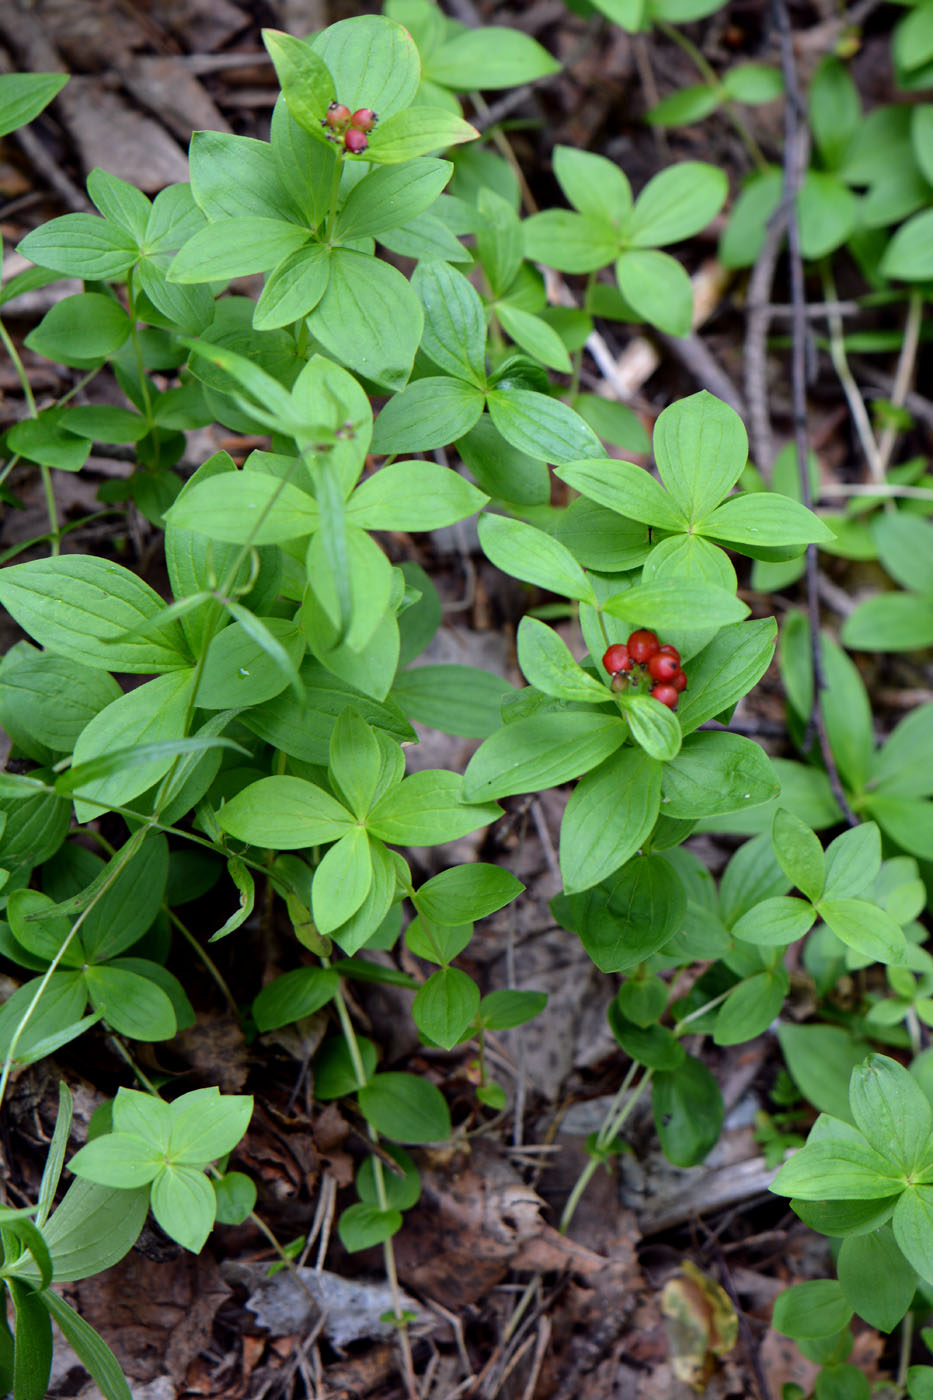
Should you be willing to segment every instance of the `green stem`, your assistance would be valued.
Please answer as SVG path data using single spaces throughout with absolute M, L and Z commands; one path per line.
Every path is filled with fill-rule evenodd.
M 714 90 L 728 115 L 736 132 L 746 149 L 752 161 L 759 170 L 767 170 L 768 163 L 757 141 L 712 67 L 696 44 L 667 21 L 656 19 L 655 22 L 662 33 L 681 48 L 689 57 L 707 84 Z
M 167 905 L 162 905 L 169 919 L 190 945 L 218 987 L 234 1017 L 239 1021 L 240 1017 L 239 1009 L 226 981 L 213 960 L 194 935 L 178 917 Z
M 0 320 L 0 339 L 13 364 L 25 397 L 30 417 L 36 420 L 39 415 L 31 386 L 19 353 L 1 318 Z M 47 465 L 40 464 L 39 466 L 50 527 L 49 534 L 52 556 L 58 555 L 60 551 L 60 529 L 50 470 Z
M 16 1027 L 10 1042 L 0 1075 L 0 1105 L 2 1105 L 18 1045 L 52 977 L 88 915 L 114 882 L 136 853 L 149 827 L 144 825 L 126 844 L 122 859 L 118 861 L 107 879 L 78 916 L 45 972 L 29 1004 Z
M 1 318 L 0 321 L 0 341 L 4 346 L 13 364 L 27 403 L 30 418 L 38 418 L 38 413 L 33 392 L 17 349 Z

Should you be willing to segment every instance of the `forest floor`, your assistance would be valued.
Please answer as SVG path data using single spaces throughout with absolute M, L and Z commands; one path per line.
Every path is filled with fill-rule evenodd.
M 386 985 L 357 989 L 357 1012 L 393 1066 L 429 1075 L 443 1090 L 464 1133 L 456 1151 L 420 1153 L 425 1192 L 395 1242 L 399 1275 L 414 1314 L 411 1343 L 424 1400 L 678 1400 L 700 1381 L 708 1396 L 779 1398 L 787 1381 L 810 1389 L 816 1369 L 768 1325 L 773 1297 L 789 1284 L 826 1273 L 828 1247 L 767 1190 L 775 1166 L 755 1128 L 772 1103 L 782 1059 L 771 1033 L 736 1049 L 702 1048 L 726 1099 L 726 1130 L 705 1165 L 679 1171 L 660 1156 L 648 1106 L 630 1119 L 633 1152 L 594 1177 L 565 1238 L 555 1225 L 626 1063 L 605 1023 L 614 980 L 598 975 L 577 940 L 555 925 L 547 903 L 561 886 L 555 853 L 564 792 L 508 801 L 508 816 L 485 834 L 411 857 L 420 878 L 453 861 L 481 858 L 505 864 L 528 888 L 521 902 L 484 923 L 469 949 L 468 969 L 486 989 L 512 984 L 548 992 L 547 1011 L 523 1030 L 494 1036 L 490 1054 L 510 1090 L 510 1112 L 478 1121 L 468 1073 L 472 1050 L 438 1054 L 420 1048 L 401 993 Z M 348 1256 L 331 1228 L 363 1143 L 358 1121 L 312 1098 L 307 1066 L 322 1031 L 313 1021 L 247 1041 L 200 964 L 182 948 L 175 959 L 199 1015 L 196 1028 L 138 1056 L 149 1074 L 180 1074 L 256 1096 L 256 1114 L 237 1161 L 259 1184 L 259 1212 L 282 1243 L 311 1238 L 301 1260 L 307 1292 L 283 1269 L 270 1278 L 268 1242 L 250 1226 L 218 1228 L 198 1258 L 149 1229 L 121 1266 L 69 1289 L 70 1299 L 115 1349 L 137 1400 L 243 1400 L 304 1393 L 332 1400 L 404 1398 L 396 1337 L 380 1317 L 389 1306 L 378 1249 Z M 75 75 L 51 111 L 0 148 L 0 207 L 5 279 L 25 263 L 11 248 L 42 219 L 86 207 L 84 176 L 98 164 L 150 191 L 187 176 L 186 141 L 195 127 L 265 137 L 277 88 L 258 33 L 267 24 L 301 35 L 371 6 L 312 0 L 38 0 L 0 8 L 0 59 L 21 70 L 67 69 Z M 595 30 L 558 0 L 449 2 L 448 12 L 467 22 L 512 24 L 534 35 L 567 66 L 514 97 L 507 134 L 538 205 L 562 202 L 550 168 L 555 143 L 587 148 L 619 161 L 636 187 L 674 160 L 702 158 L 726 169 L 734 193 L 751 167 L 744 147 L 723 115 L 663 135 L 643 122 L 647 108 L 697 77 L 685 52 L 659 33 L 634 37 L 607 23 Z M 748 360 L 747 275 L 728 275 L 715 260 L 719 221 L 681 251 L 705 310 L 701 332 L 682 343 L 614 325 L 600 327 L 618 387 L 648 429 L 667 402 L 708 387 L 743 410 L 766 399 L 777 447 L 792 434 L 786 351 L 775 343 L 762 362 Z M 512 639 L 528 598 L 487 565 L 467 528 L 385 541 L 394 559 L 414 558 L 430 572 L 445 602 L 444 624 L 426 659 L 487 667 L 518 681 Z M 125 1081 L 126 1068 L 101 1032 L 19 1076 L 0 1137 L 8 1181 L 35 1193 L 62 1077 L 75 1093 L 75 1141 L 98 1103 Z M 737 59 L 777 61 L 777 38 L 765 0 L 737 0 L 687 30 L 716 70 Z M 289 934 L 261 912 L 216 951 L 234 997 L 247 1004 L 261 982 L 289 964 Z M 842 391 L 823 353 L 809 391 L 811 441 L 825 476 L 846 475 L 856 454 Z M 159 589 L 165 577 L 157 533 L 136 513 L 99 519 L 73 533 L 68 547 L 124 559 Z M 116 451 L 56 477 L 63 520 L 94 515 L 100 485 L 129 473 L 129 455 Z M 869 16 L 853 69 L 867 107 L 894 97 L 888 57 L 890 14 Z M 777 753 L 787 751 L 781 688 L 771 672 L 736 716 L 736 725 Z M 806 75 L 842 31 L 833 6 L 817 1 L 791 5 L 798 61 Z M 866 674 L 876 704 L 896 719 L 923 694 L 924 677 L 894 657 Z M 35 476 L 12 480 L 24 509 L 5 511 L 3 548 L 43 533 L 46 508 Z M 832 560 L 822 597 L 837 622 L 872 575 Z M 425 730 L 413 763 L 462 770 L 474 744 Z M 892 1356 L 878 1332 L 861 1330 L 852 1357 L 874 1383 L 891 1374 Z M 748 110 L 753 134 L 770 159 L 781 163 L 782 103 Z M 193 466 L 223 446 L 240 459 L 254 444 L 214 429 L 191 435 L 187 459 Z M 23 351 L 36 396 L 60 394 L 71 374 Z M 721 1310 L 738 1312 L 738 1342 L 722 1360 L 707 1353 L 706 1339 Z M 61 287 L 22 296 L 9 323 L 19 342 Z M 58 1352 L 51 1396 L 90 1395 L 67 1347 Z M 216 928 L 224 915 L 215 893 L 187 909 L 189 928 Z M 0 409 L 9 422 L 20 414 L 14 367 L 0 363 Z M 736 841 L 702 836 L 691 842 L 715 874 Z M 750 592 L 742 594 L 759 616 L 790 605 L 795 591 L 771 599 Z M 587 356 L 583 387 L 594 387 L 603 371 Z M 779 262 L 771 300 L 789 301 Z M 789 1014 L 807 1015 L 805 992 Z M 702 1275 L 680 1273 L 686 1258 Z

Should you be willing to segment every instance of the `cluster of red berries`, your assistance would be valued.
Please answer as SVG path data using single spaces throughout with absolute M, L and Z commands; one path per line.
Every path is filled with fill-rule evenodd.
M 371 131 L 378 120 L 377 114 L 369 108 L 359 109 L 351 113 L 349 107 L 334 100 L 329 105 L 326 116 L 321 125 L 329 129 L 327 138 L 338 143 L 341 139 L 346 151 L 351 154 L 360 154 L 366 150 L 368 145 L 367 133 Z
M 613 680 L 615 689 L 628 684 L 628 673 L 634 673 L 630 678 L 636 680 L 646 676 L 654 683 L 650 691 L 652 697 L 673 710 L 677 705 L 680 693 L 687 688 L 687 679 L 682 669 L 678 650 L 670 644 L 660 644 L 655 631 L 640 629 L 630 634 L 626 643 L 612 644 L 603 655 L 602 664 Z M 621 684 L 616 685 L 617 678 L 621 678 Z

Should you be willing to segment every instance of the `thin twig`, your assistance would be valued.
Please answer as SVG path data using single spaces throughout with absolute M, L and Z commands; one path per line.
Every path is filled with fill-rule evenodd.
M 829 335 L 830 356 L 848 403 L 854 426 L 873 482 L 878 483 L 884 480 L 885 470 L 871 423 L 861 394 L 850 367 L 846 350 L 842 320 L 837 311 L 829 310 L 827 316 Z M 822 273 L 824 292 L 828 305 L 835 299 L 835 287 L 831 269 L 825 263 Z
M 812 509 L 808 462 L 807 389 L 806 368 L 807 350 L 806 299 L 797 205 L 797 195 L 802 177 L 806 145 L 800 140 L 802 104 L 786 0 L 774 0 L 774 11 L 780 38 L 782 68 L 787 96 L 785 105 L 784 204 L 786 210 L 792 303 L 795 309 L 792 325 L 792 383 L 794 432 L 802 503 Z M 813 718 L 824 763 L 833 794 L 848 824 L 855 827 L 859 822 L 847 800 L 829 741 L 821 701 L 821 692 L 827 687 L 822 654 L 818 584 L 818 552 L 816 544 L 809 544 L 806 553 L 807 602 L 814 681 Z
M 910 294 L 903 338 L 890 399 L 891 405 L 896 409 L 903 407 L 909 391 L 915 368 L 923 316 L 924 299 L 921 292 L 915 289 Z M 892 422 L 882 433 L 879 442 L 879 456 L 882 475 L 887 471 L 898 437 L 898 428 Z

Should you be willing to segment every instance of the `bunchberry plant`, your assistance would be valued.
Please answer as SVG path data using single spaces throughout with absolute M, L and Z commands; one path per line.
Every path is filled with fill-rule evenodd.
M 175 934 L 191 941 L 249 1032 L 265 1033 L 318 1013 L 326 1028 L 312 1065 L 317 1102 L 346 1100 L 371 1141 L 336 1229 L 346 1250 L 382 1246 L 388 1278 L 398 1284 L 391 1241 L 421 1193 L 418 1148 L 464 1133 L 434 1079 L 383 1062 L 377 1039 L 360 1033 L 346 983 L 385 980 L 406 993 L 422 1044 L 445 1052 L 470 1043 L 471 1124 L 510 1107 L 509 1087 L 490 1075 L 488 1035 L 522 1025 L 545 1009 L 543 992 L 485 987 L 460 964 L 477 924 L 522 895 L 521 882 L 488 859 L 417 878 L 405 851 L 451 842 L 496 824 L 508 798 L 573 783 L 562 819 L 554 918 L 614 982 L 609 1028 L 630 1065 L 562 1214 L 565 1229 L 592 1173 L 625 1145 L 620 1134 L 647 1091 L 663 1151 L 680 1167 L 703 1160 L 723 1127 L 723 1096 L 690 1035 L 731 1047 L 769 1030 L 790 992 L 790 949 L 828 1003 L 840 975 L 882 965 L 859 1024 L 781 1025 L 781 1044 L 794 1080 L 823 1115 L 776 1183 L 814 1227 L 844 1239 L 838 1275 L 785 1293 L 774 1322 L 859 1396 L 847 1350 L 851 1314 L 893 1328 L 932 1276 L 927 1225 L 931 1073 L 920 1053 L 908 1070 L 867 1042 L 919 1051 L 918 1025 L 933 1021 L 933 961 L 923 946 L 921 861 L 932 859 L 929 705 L 877 746 L 866 691 L 846 653 L 825 642 L 822 713 L 841 788 L 835 791 L 807 726 L 815 689 L 806 619 L 789 613 L 779 659 L 801 762 L 774 759 L 729 722 L 772 662 L 778 626 L 740 596 L 735 556 L 792 584 L 808 546 L 857 554 L 869 532 L 842 511 L 821 519 L 784 468 L 753 467 L 739 414 L 705 391 L 667 405 L 649 437 L 624 407 L 580 392 L 580 349 L 597 316 L 687 336 L 695 313 L 689 275 L 667 248 L 701 230 L 724 208 L 727 177 L 706 162 L 674 162 L 634 196 L 625 173 L 603 155 L 557 146 L 553 171 L 570 206 L 522 216 L 513 168 L 480 144 L 456 94 L 541 79 L 559 66 L 517 30 L 463 30 L 427 0 L 389 0 L 385 15 L 349 18 L 304 41 L 272 30 L 264 38 L 281 86 L 267 141 L 200 131 L 191 140 L 190 179 L 149 198 L 101 169 L 87 179 L 96 214 L 68 214 L 32 230 L 19 246 L 35 265 L 0 291 L 0 307 L 31 288 L 79 277 L 26 338 L 29 350 L 79 372 L 79 388 L 40 410 L 11 337 L 0 323 L 29 411 L 3 435 L 8 467 L 38 473 L 46 488 L 48 532 L 3 560 L 0 601 L 25 634 L 0 662 L 0 716 L 17 760 L 0 778 L 0 951 L 23 981 L 0 1009 L 1 1103 L 15 1072 L 88 1033 L 109 1037 L 141 1087 L 122 1086 L 66 1165 L 72 1103 L 65 1089 L 37 1204 L 1 1213 L 2 1277 L 15 1311 L 12 1337 L 0 1325 L 0 1377 L 18 1400 L 45 1395 L 54 1318 L 109 1400 L 129 1393 L 111 1352 L 49 1287 L 110 1267 L 133 1245 L 148 1211 L 183 1248 L 202 1249 L 214 1224 L 244 1221 L 257 1201 L 256 1184 L 228 1163 L 248 1127 L 253 1100 L 206 1085 L 163 1097 L 134 1061 L 132 1041 L 166 1041 L 196 1016 L 173 962 Z M 392 534 L 430 532 L 477 517 L 479 544 L 493 567 L 555 601 L 520 618 L 515 638 L 521 688 L 468 666 L 414 665 L 437 631 L 442 605 L 429 576 L 399 555 Z M 805 256 L 816 260 L 847 244 L 880 276 L 921 283 L 929 272 L 917 205 L 904 196 L 891 244 L 864 252 L 851 191 L 878 185 L 840 61 L 819 68 L 809 98 L 818 161 L 800 194 Z M 95 443 L 133 446 L 132 475 L 102 489 L 103 504 L 137 509 L 160 535 L 167 579 L 164 596 L 124 563 L 70 550 L 55 507 L 54 474 L 81 470 Z M 926 520 L 873 503 L 872 548 L 907 593 L 868 600 L 842 632 L 848 646 L 916 646 L 930 589 Z M 289 966 L 239 1003 L 178 910 L 212 889 L 228 891 L 209 938 L 231 941 L 262 906 L 289 934 Z M 406 769 L 415 721 L 482 741 L 463 772 Z M 735 200 L 723 256 L 763 234 L 780 186 L 765 170 Z M 62 85 L 58 75 L 0 77 L 0 130 L 31 119 Z M 263 444 L 182 470 L 187 430 L 214 424 Z M 697 19 L 714 3 L 599 4 L 627 28 Z M 686 840 L 708 829 L 747 835 L 716 882 Z M 584 278 L 582 308 L 562 318 L 549 303 L 541 268 Z M 773 77 L 734 70 L 708 89 L 716 102 L 776 93 Z M 908 117 L 917 167 L 928 175 L 929 119 Z M 417 975 L 369 958 L 403 940 Z M 822 844 L 841 817 L 840 794 L 861 823 Z M 229 291 L 233 278 L 263 276 L 257 299 Z M 97 376 L 123 396 L 120 405 L 96 401 Z M 656 472 L 608 452 L 652 455 Z M 76 1177 L 52 1211 L 63 1165 Z M 677 996 L 679 972 L 706 965 Z

